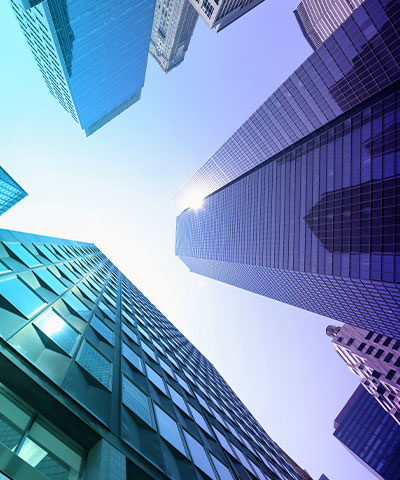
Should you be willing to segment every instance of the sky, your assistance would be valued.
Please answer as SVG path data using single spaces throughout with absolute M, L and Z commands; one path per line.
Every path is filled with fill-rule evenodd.
M 333 436 L 333 422 L 359 383 L 359 379 L 348 370 L 325 334 L 325 327 L 334 321 L 191 273 L 174 254 L 175 221 L 178 211 L 172 198 L 175 192 L 292 72 L 311 52 L 292 14 L 299 0 L 267 0 L 262 4 L 217 35 L 199 19 L 185 62 L 165 76 L 154 59 L 149 58 L 146 81 L 140 101 L 89 138 L 49 93 L 7 1 L 0 2 L 0 59 L 2 70 L 0 85 L 2 114 L 0 118 L 0 165 L 24 187 L 30 195 L 0 218 L 0 227 L 10 229 L 95 243 L 121 270 L 215 366 L 272 438 L 316 479 L 324 472 L 330 480 L 375 479 Z

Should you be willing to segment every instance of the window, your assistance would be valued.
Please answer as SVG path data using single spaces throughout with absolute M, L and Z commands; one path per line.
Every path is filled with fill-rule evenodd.
M 226 438 L 219 430 L 214 427 L 213 428 L 214 432 L 218 439 L 222 447 L 233 456 L 234 456 L 234 453 L 229 443 Z
M 210 456 L 215 467 L 221 480 L 234 480 L 234 479 L 230 471 L 221 461 L 217 459 L 214 455 L 210 454 Z
M 383 345 L 384 346 L 389 346 L 389 345 L 393 339 L 390 337 L 388 337 L 384 340 Z
M 365 339 L 370 340 L 372 337 L 374 333 L 375 332 L 370 331 L 369 332 L 365 337 Z
M 122 387 L 122 400 L 124 404 L 142 420 L 149 425 L 153 427 L 154 425 L 153 419 L 151 413 L 150 405 L 148 396 L 144 393 L 134 384 L 130 381 L 127 377 L 123 376 Z
M 369 346 L 365 353 L 367 354 L 371 354 L 374 350 L 375 347 L 371 346 Z
M 163 380 L 161 376 L 147 364 L 145 364 L 146 366 L 146 372 L 149 380 L 160 390 L 166 395 L 167 395 L 166 389 Z
M 379 343 L 383 336 L 382 334 L 378 334 L 378 336 L 377 334 L 374 340 L 375 343 Z
M 33 267 L 38 266 L 41 264 L 23 245 L 19 244 L 5 243 L 5 245 L 9 251 L 11 251 L 13 255 L 18 260 L 23 263 L 28 267 Z
M 137 337 L 135 333 L 126 325 L 123 322 L 122 327 L 122 329 L 125 334 L 132 340 L 136 343 L 137 343 Z
M 400 340 L 397 340 L 392 347 L 393 350 L 398 350 L 400 347 Z
M 386 376 L 387 379 L 390 380 L 392 379 L 396 372 L 395 370 L 391 369 L 390 369 Z
M 156 361 L 155 353 L 153 351 L 145 342 L 141 341 L 140 340 L 140 344 L 144 352 L 151 358 L 155 361 Z
M 114 343 L 114 335 L 113 331 L 104 324 L 98 317 L 94 316 L 90 324 L 92 328 L 93 328 L 106 340 L 111 344 L 113 345 Z
M 207 433 L 211 436 L 211 434 L 210 430 L 201 413 L 195 408 L 191 405 L 189 403 L 189 408 L 196 423 Z
M 135 367 L 140 371 L 143 372 L 142 362 L 140 357 L 130 348 L 123 342 L 122 345 L 122 353 L 125 358 Z
M 18 278 L 13 278 L 0 283 L 0 295 L 21 313 L 24 317 L 29 318 L 36 314 L 45 304 L 38 296 L 34 293 Z
M 382 349 L 378 349 L 378 350 L 375 354 L 374 356 L 379 359 L 381 357 L 384 352 L 384 350 Z
M 161 436 L 169 443 L 173 446 L 179 451 L 183 454 L 186 455 L 185 449 L 178 426 L 175 420 L 166 413 L 156 404 L 154 404 L 155 415 L 157 420 L 158 428 Z
M 366 345 L 366 343 L 362 342 L 357 349 L 358 351 L 362 351 Z
M 76 341 L 79 336 L 78 332 L 76 331 L 59 316 L 54 310 L 51 309 L 38 318 L 34 323 L 38 328 L 50 338 L 63 350 L 70 355 L 74 348 Z
M 170 366 L 160 358 L 159 357 L 159 362 L 161 367 L 162 367 L 164 371 L 172 377 L 173 377 L 173 374 Z
M 168 384 L 167 383 L 171 398 L 176 405 L 185 413 L 189 416 L 189 413 L 188 408 L 183 398 L 171 385 Z
M 212 468 L 210 461 L 204 448 L 201 443 L 194 438 L 194 437 L 184 430 L 184 433 L 189 450 L 192 457 L 193 461 L 197 467 L 207 474 L 211 478 L 216 480 L 216 477 Z
M 354 340 L 354 338 L 350 338 L 346 344 L 347 346 L 351 346 L 353 344 Z
M 102 384 L 107 388 L 110 389 L 111 377 L 111 363 L 93 347 L 85 340 L 80 350 L 79 354 L 77 358 L 77 362 L 95 378 Z
M 384 362 L 389 363 L 393 357 L 395 355 L 392 353 L 388 353 L 384 359 Z
M 59 295 L 65 291 L 66 290 L 66 286 L 59 281 L 56 276 L 53 275 L 49 270 L 45 269 L 43 270 L 39 270 L 34 272 L 37 277 L 48 287 L 55 293 Z
M 398 357 L 394 364 L 396 367 L 400 367 L 400 357 Z
M 84 319 L 86 320 L 89 314 L 90 314 L 89 309 L 72 293 L 70 293 L 63 297 L 63 299 L 65 302 L 73 311 Z

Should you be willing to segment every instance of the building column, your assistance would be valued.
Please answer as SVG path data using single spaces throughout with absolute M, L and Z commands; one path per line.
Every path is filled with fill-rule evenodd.
M 102 438 L 89 452 L 87 460 L 86 473 L 86 480 L 126 480 L 126 458 L 122 453 Z

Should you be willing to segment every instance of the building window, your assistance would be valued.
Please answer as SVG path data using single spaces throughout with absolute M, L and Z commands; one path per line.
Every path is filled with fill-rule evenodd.
M 366 343 L 362 342 L 357 349 L 358 351 L 362 351 L 366 345 Z
M 368 355 L 372 353 L 374 351 L 374 347 L 373 346 L 369 346 L 367 350 L 366 349 L 366 354 L 368 354 Z
M 337 341 L 340 343 L 343 341 L 343 337 L 340 336 L 340 338 L 339 336 Z
M 208 18 L 211 18 L 212 14 L 213 14 L 214 8 L 210 3 L 208 0 L 204 0 L 201 6 L 201 9 L 204 11 Z
M 350 338 L 346 344 L 347 346 L 351 346 L 353 344 L 354 340 L 354 338 Z
M 209 459 L 204 448 L 200 442 L 199 442 L 191 435 L 188 432 L 184 431 L 185 436 L 193 461 L 197 467 L 207 474 L 210 478 L 215 479 L 216 477 L 213 470 Z
M 373 370 L 372 374 L 372 378 L 373 377 L 377 379 L 379 379 L 380 378 L 382 374 L 379 372 L 375 370 Z
M 398 357 L 394 364 L 396 367 L 400 367 L 400 357 Z
M 370 331 L 365 337 L 365 339 L 370 340 L 372 337 L 374 333 L 375 332 Z
M 395 370 L 391 369 L 390 369 L 386 376 L 387 379 L 390 380 L 393 378 L 396 372 Z
M 383 345 L 384 346 L 389 346 L 389 345 L 392 340 L 392 338 L 390 337 L 388 337 L 384 340 Z
M 156 404 L 154 404 L 154 408 L 160 434 L 165 440 L 173 446 L 179 451 L 183 454 L 186 455 L 185 449 L 178 426 L 175 420 L 166 413 Z
M 382 334 L 378 334 L 375 338 L 374 341 L 375 343 L 379 343 L 383 336 Z
M 393 357 L 395 355 L 392 353 L 388 353 L 384 359 L 384 363 L 385 362 L 389 363 Z

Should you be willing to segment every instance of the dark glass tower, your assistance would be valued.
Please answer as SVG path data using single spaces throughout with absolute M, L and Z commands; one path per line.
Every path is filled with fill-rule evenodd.
M 84 480 L 191 479 L 235 480 L 271 479 L 294 480 L 309 478 L 267 435 L 211 364 L 94 245 L 4 230 L 0 230 L 0 471 L 14 480 L 79 480 L 87 473 Z
M 338 416 L 335 421 L 335 429 L 334 436 L 365 466 L 374 474 L 385 480 L 400 480 L 400 427 L 388 413 L 384 411 L 375 398 L 366 391 L 364 387 L 360 385 Z
M 50 92 L 81 126 L 88 136 L 140 99 L 141 90 L 144 83 L 153 17 L 155 0 L 144 0 L 140 2 L 124 0 L 10 0 L 14 12 Z
M 177 219 L 176 253 L 192 271 L 365 329 L 400 337 L 400 216 L 398 211 L 400 194 L 400 90 L 400 0 L 366 0 L 353 14 L 250 118 L 185 185 L 177 196 L 183 207 L 189 207 L 192 199 L 198 208 L 187 208 Z
M 4 214 L 7 211 L 21 200 L 27 196 L 27 192 L 2 168 L 0 166 L 0 215 Z

